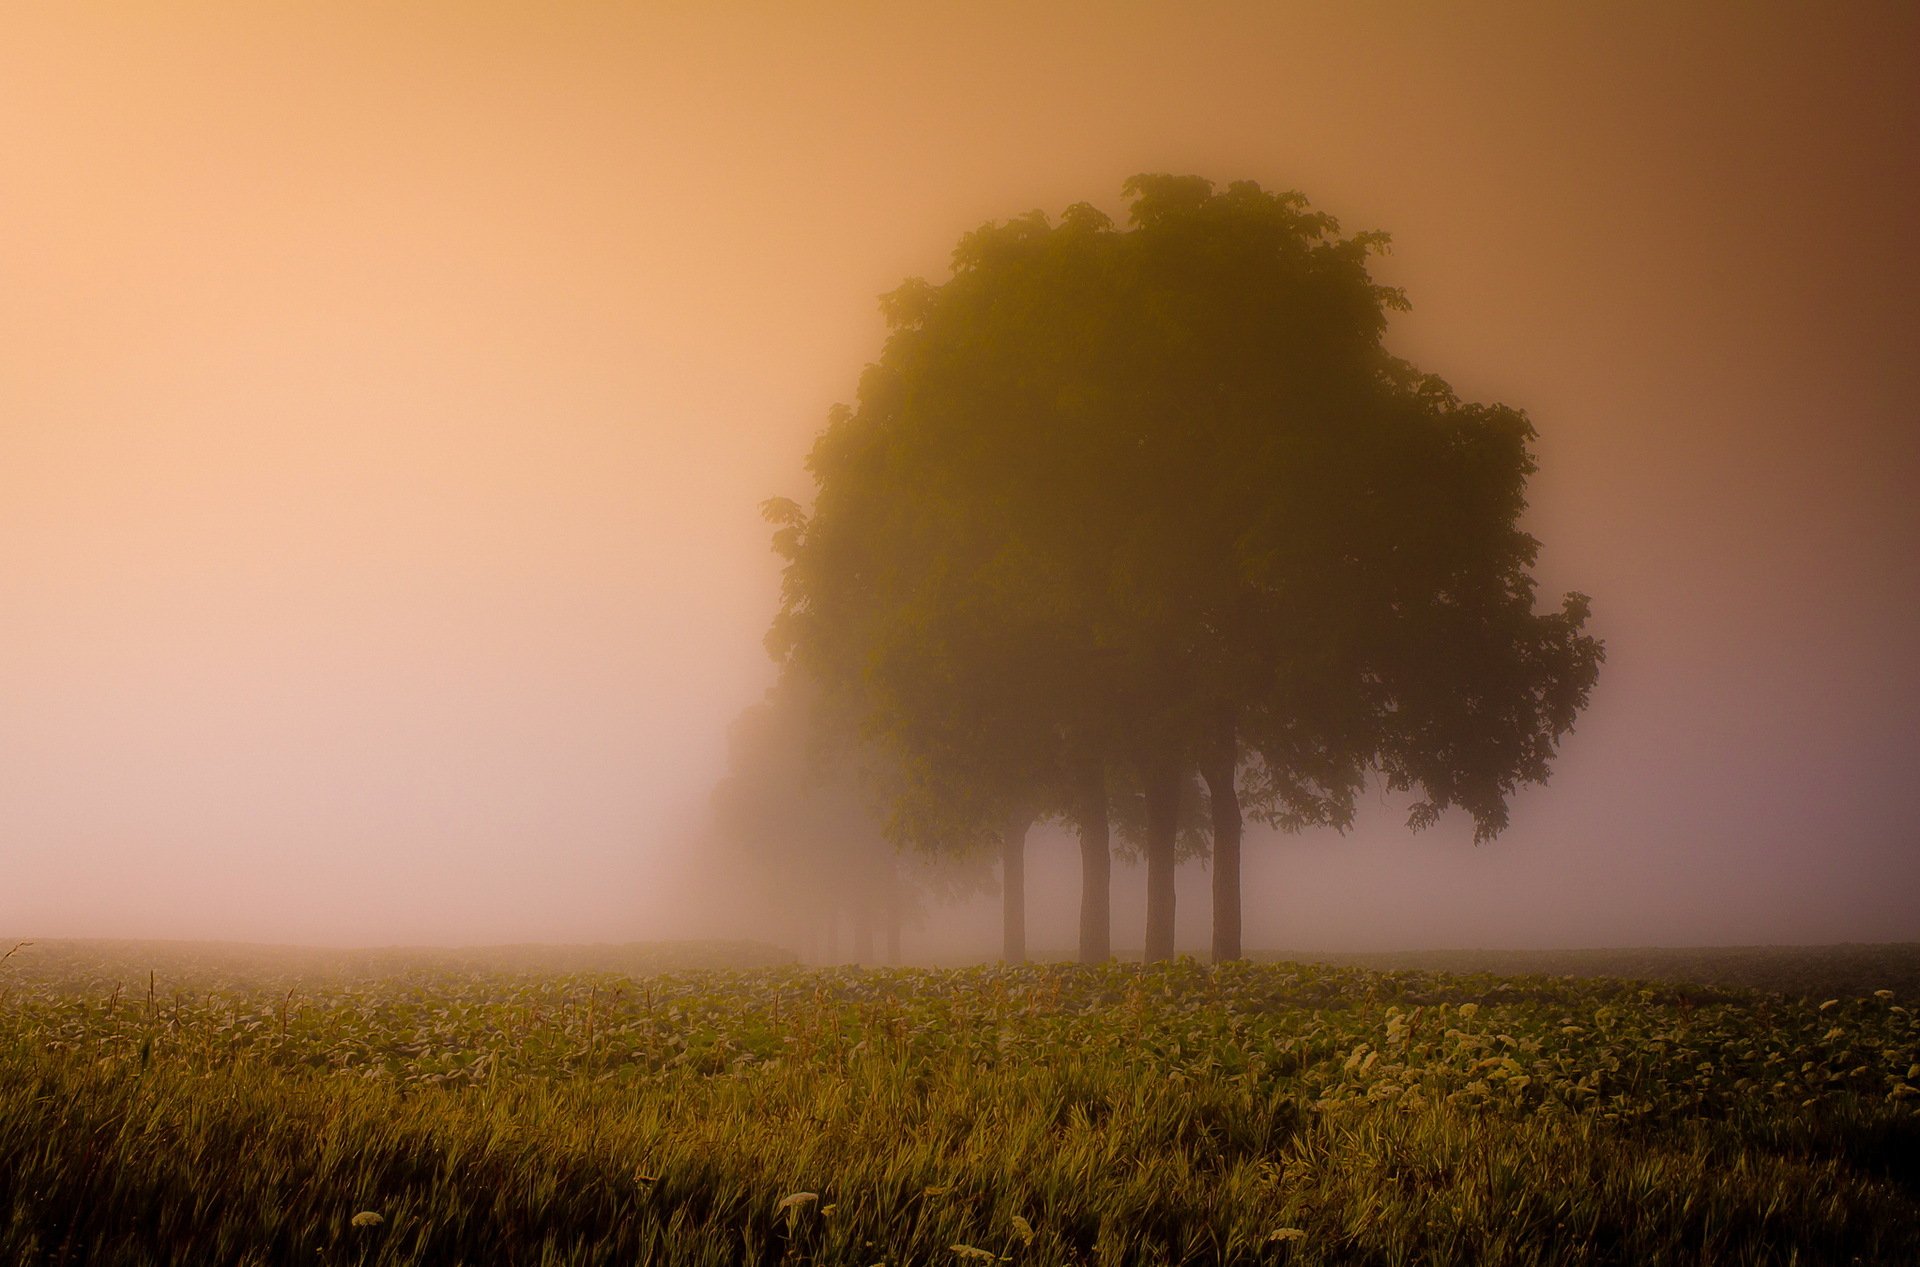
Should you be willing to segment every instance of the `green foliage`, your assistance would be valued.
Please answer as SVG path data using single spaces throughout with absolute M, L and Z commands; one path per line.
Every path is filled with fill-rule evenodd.
M 1372 281 L 1366 263 L 1384 235 L 1347 235 L 1299 194 L 1155 174 L 1128 181 L 1129 229 L 1080 204 L 1052 223 L 1039 212 L 963 236 L 946 283 L 909 282 L 884 301 L 892 333 L 851 408 L 836 409 L 809 460 L 817 491 L 811 511 L 780 498 L 766 506 L 787 571 L 770 647 L 814 673 L 903 762 L 892 830 L 928 844 L 972 843 L 999 827 L 1012 803 L 1071 813 L 1063 772 L 1093 760 L 1132 770 L 1152 796 L 1176 798 L 1186 772 L 1244 764 L 1247 810 L 1276 826 L 1348 825 L 1368 770 L 1415 797 L 1409 822 L 1422 827 L 1453 806 L 1470 813 L 1481 838 L 1502 830 L 1513 790 L 1540 779 L 1595 682 L 1602 647 L 1583 633 L 1588 600 L 1569 594 L 1556 611 L 1535 612 L 1532 568 L 1539 544 L 1520 529 L 1533 428 L 1516 409 L 1470 403 L 1384 350 L 1387 316 L 1405 297 Z
M 811 972 L 790 968 L 620 976 L 485 973 L 428 963 L 397 977 L 288 984 L 273 965 L 214 989 L 105 990 L 101 976 L 138 981 L 138 960 L 81 971 L 27 950 L 8 965 L 0 1030 L 0 1259 L 41 1263 L 270 1262 L 850 1263 L 955 1261 L 960 1247 L 1017 1263 L 1822 1263 L 1915 1261 L 1920 1242 L 1914 1151 L 1920 1144 L 1920 1022 L 1904 1004 L 1872 993 L 1827 1002 L 1696 987 L 1268 965 Z
M 1851 944 L 1824 946 L 1775 946 L 1553 950 L 1474 950 L 1376 953 L 1316 957 L 1330 963 L 1380 970 L 1630 978 L 1722 986 L 1809 997 L 1818 1002 L 1836 996 L 1868 996 L 1884 990 L 1905 1005 L 1920 1003 L 1920 944 Z

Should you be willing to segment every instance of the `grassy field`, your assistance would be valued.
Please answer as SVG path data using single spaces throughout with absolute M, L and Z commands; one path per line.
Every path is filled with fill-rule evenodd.
M 11 1263 L 1290 1263 L 1920 1263 L 1920 1021 L 1890 984 L 1817 998 L 1790 984 L 1756 990 L 1559 977 L 1467 975 L 1292 964 L 869 970 L 801 970 L 748 947 L 492 952 L 233 952 L 207 948 L 68 943 L 25 947 L 0 968 L 0 1261 Z M 1912 979 L 1913 948 L 1884 948 L 1886 979 Z
M 1316 962 L 1381 970 L 1625 978 L 1684 984 L 1725 986 L 1815 998 L 1867 994 L 1890 989 L 1902 1003 L 1920 1002 L 1920 944 L 1903 944 L 1846 944 L 1822 946 L 1767 946 L 1545 950 L 1463 950 L 1311 956 Z

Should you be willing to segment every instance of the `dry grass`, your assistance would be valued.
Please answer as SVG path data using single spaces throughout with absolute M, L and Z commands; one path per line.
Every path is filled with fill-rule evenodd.
M 1920 1261 L 1920 1124 L 1913 1092 L 1920 1026 L 1897 1001 L 1869 996 L 1832 1002 L 1583 982 L 1374 973 L 1293 965 L 871 972 L 771 968 L 634 977 L 495 974 L 433 963 L 384 979 L 298 984 L 238 964 L 215 989 L 115 989 L 123 976 L 35 958 L 30 948 L 6 965 L 0 1049 L 0 1260 L 27 1263 L 963 1263 L 1867 1263 Z

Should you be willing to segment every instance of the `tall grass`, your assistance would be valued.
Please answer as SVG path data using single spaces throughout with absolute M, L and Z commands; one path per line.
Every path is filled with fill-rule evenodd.
M 1872 998 L 1787 1015 L 1780 1001 L 1621 995 L 1574 983 L 1501 991 L 1504 982 L 1273 967 L 1209 970 L 1185 963 L 1164 969 L 693 974 L 633 981 L 458 978 L 288 1001 L 270 983 L 222 997 L 97 995 L 95 985 L 22 977 L 0 1012 L 0 1260 L 23 1263 L 962 1263 L 1920 1263 L 1919 1121 L 1902 1087 L 1920 1053 L 1910 1015 Z M 1818 1065 L 1778 1092 L 1739 1089 L 1741 1051 L 1758 1066 Z

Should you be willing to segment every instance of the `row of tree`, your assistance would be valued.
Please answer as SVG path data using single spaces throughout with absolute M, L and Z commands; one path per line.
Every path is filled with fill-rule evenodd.
M 1201 783 L 1212 857 L 1215 959 L 1241 955 L 1240 846 L 1246 817 L 1286 830 L 1348 826 L 1369 777 L 1410 796 L 1415 830 L 1457 806 L 1483 840 L 1503 830 L 1515 789 L 1540 780 L 1594 684 L 1602 655 L 1579 593 L 1536 611 L 1536 541 L 1520 527 L 1534 431 L 1518 410 L 1467 402 L 1383 348 L 1388 315 L 1405 301 L 1368 272 L 1382 235 L 1347 236 L 1297 194 L 1146 175 L 1127 183 L 1131 222 L 1123 230 L 1089 205 L 985 227 L 962 238 L 945 284 L 910 281 L 882 301 L 892 332 L 851 408 L 837 408 L 810 455 L 814 503 L 767 502 L 784 568 L 782 603 L 768 641 L 791 690 L 808 690 L 812 761 L 828 748 L 882 817 L 885 839 L 919 856 L 999 855 L 1008 959 L 1024 957 L 1024 840 L 1035 821 L 1054 816 L 1077 826 L 1084 864 L 1080 956 L 1106 959 L 1115 806 L 1138 804 L 1147 879 L 1146 959 L 1171 956 L 1182 807 Z
M 889 783 L 872 747 L 833 723 L 835 714 L 823 708 L 820 689 L 790 672 L 736 719 L 728 734 L 729 767 L 712 797 L 712 826 L 705 851 L 717 877 L 723 875 L 728 906 L 751 914 L 758 936 L 802 949 L 812 960 L 899 963 L 904 929 L 922 923 L 933 903 L 977 893 L 993 885 L 991 859 L 982 853 L 897 849 L 887 830 Z M 1138 855 L 1144 823 L 1140 798 L 1122 791 L 1112 802 L 1117 854 Z M 1204 793 L 1192 786 L 1182 808 L 1181 857 L 1204 856 L 1207 850 Z M 1016 902 L 1012 927 L 1021 928 L 1024 913 Z

